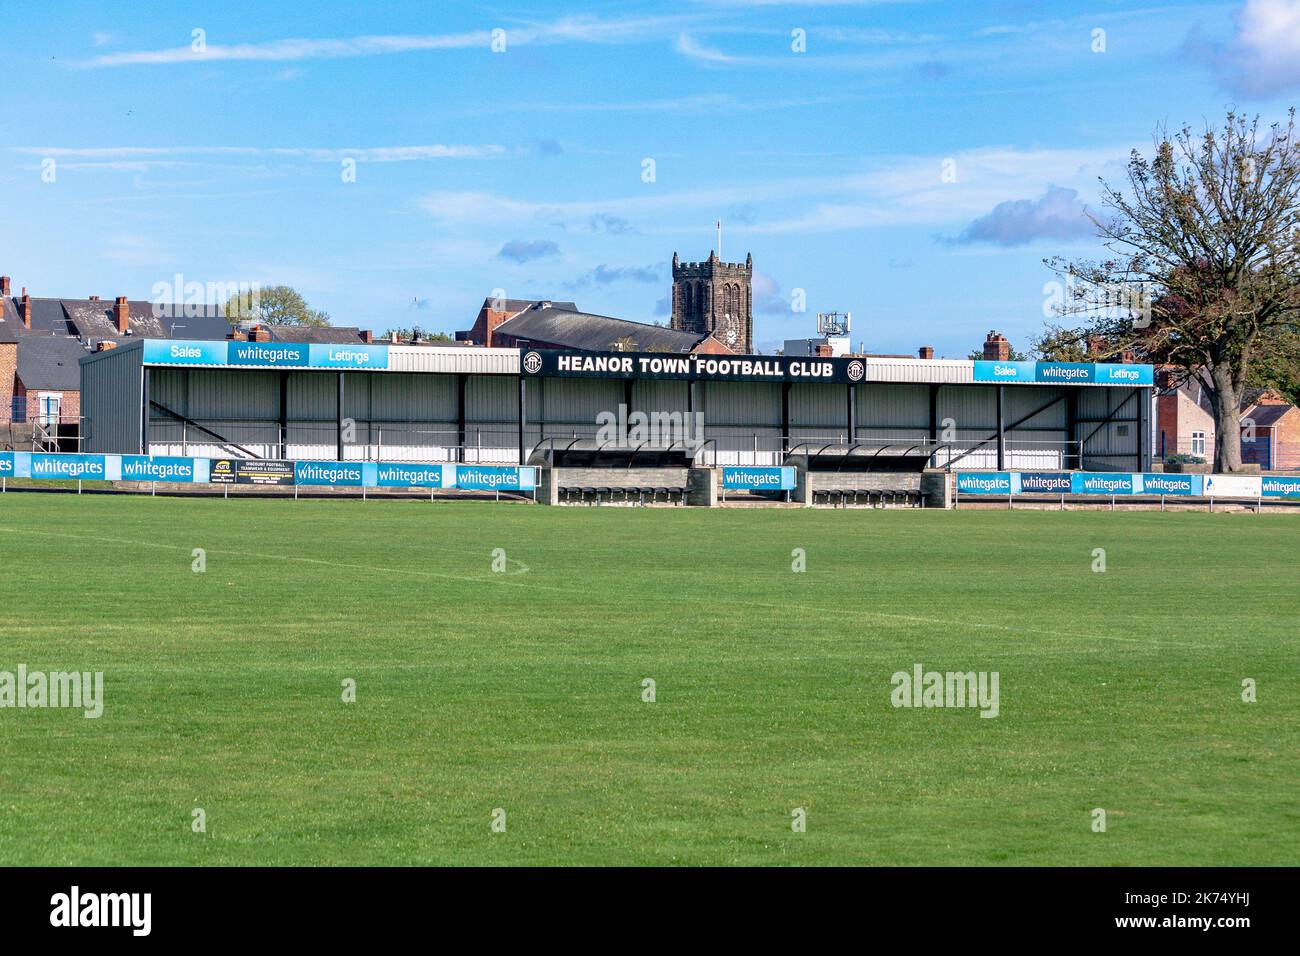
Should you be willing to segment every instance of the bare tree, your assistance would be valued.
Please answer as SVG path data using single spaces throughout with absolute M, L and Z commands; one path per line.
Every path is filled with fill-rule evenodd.
M 1131 350 L 1146 361 L 1172 367 L 1175 386 L 1195 375 L 1205 380 L 1216 423 L 1215 468 L 1223 472 L 1241 471 L 1239 407 L 1257 352 L 1276 337 L 1295 330 L 1300 299 L 1300 152 L 1292 109 L 1287 122 L 1262 129 L 1259 122 L 1228 112 L 1224 127 L 1195 136 L 1187 126 L 1171 136 L 1163 127 L 1157 131 L 1151 160 L 1134 150 L 1126 167 L 1127 189 L 1114 188 L 1102 180 L 1103 204 L 1111 215 L 1092 218 L 1113 257 L 1098 261 L 1045 260 L 1067 283 L 1059 314 L 1077 317 L 1075 327 L 1051 325 L 1034 347 L 1040 355 L 1066 354 L 1081 348 L 1098 358 Z

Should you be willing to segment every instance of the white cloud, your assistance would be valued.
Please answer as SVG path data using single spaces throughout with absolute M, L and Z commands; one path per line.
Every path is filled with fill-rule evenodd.
M 311 59 L 356 57 L 430 50 L 460 49 L 474 47 L 489 48 L 490 32 L 485 30 L 461 34 L 364 36 L 345 39 L 318 40 L 295 38 L 256 43 L 244 43 L 229 45 L 210 43 L 203 52 L 196 52 L 190 45 L 158 50 L 128 51 L 98 56 L 79 65 L 89 67 L 105 67 L 139 65 L 187 64 L 218 61 L 291 61 Z
M 1040 238 L 1063 240 L 1082 238 L 1094 235 L 1096 230 L 1075 190 L 1050 186 L 1037 200 L 1019 199 L 1000 202 L 988 213 L 971 222 L 955 241 L 960 244 L 983 243 L 1006 247 L 1023 245 Z
M 1228 86 L 1238 93 L 1253 96 L 1268 97 L 1300 88 L 1300 0 L 1247 0 L 1237 17 L 1236 34 L 1226 48 L 1215 54 L 1216 65 Z
M 176 165 L 174 158 L 189 156 L 266 158 L 279 157 L 317 162 L 335 162 L 349 158 L 364 162 L 384 163 L 389 162 L 430 161 L 441 159 L 491 158 L 504 155 L 509 151 L 502 145 L 429 144 L 412 146 L 317 148 L 213 146 L 115 147 L 9 147 L 10 151 L 45 158 L 94 160 L 106 168 L 128 164 L 134 169 L 150 165 Z
M 723 53 L 717 48 L 704 45 L 695 39 L 692 35 L 685 33 L 680 33 L 677 38 L 675 45 L 677 52 L 692 59 L 713 63 L 732 64 L 741 62 L 741 58 Z
M 291 38 L 267 41 L 223 44 L 219 35 L 208 35 L 205 50 L 198 52 L 188 45 L 156 50 L 125 51 L 97 56 L 74 65 L 84 67 L 110 67 L 144 65 L 168 65 L 223 61 L 250 61 L 271 62 L 362 57 L 428 51 L 471 49 L 490 50 L 493 29 L 504 29 L 507 47 L 515 45 L 573 43 L 609 44 L 632 42 L 654 36 L 665 36 L 669 30 L 692 21 L 692 17 L 635 17 L 604 19 L 588 16 L 566 17 L 550 23 L 494 24 L 479 30 L 458 33 L 373 35 L 334 39 Z
M 1041 193 L 1051 185 L 1091 191 L 1099 174 L 1117 172 L 1132 144 L 1119 144 L 1090 150 L 987 148 L 958 152 L 951 157 L 905 156 L 880 159 L 868 170 L 836 176 L 813 176 L 740 183 L 678 191 L 657 190 L 618 197 L 547 202 L 519 199 L 483 191 L 441 191 L 423 195 L 416 204 L 443 226 L 469 228 L 478 226 L 535 225 L 585 228 L 594 214 L 625 218 L 644 234 L 679 231 L 684 220 L 710 222 L 730 205 L 747 204 L 755 210 L 751 223 L 732 224 L 735 233 L 809 233 L 853 230 L 886 225 L 962 226 L 1011 197 Z M 954 159 L 957 182 L 945 182 L 942 175 L 946 158 Z

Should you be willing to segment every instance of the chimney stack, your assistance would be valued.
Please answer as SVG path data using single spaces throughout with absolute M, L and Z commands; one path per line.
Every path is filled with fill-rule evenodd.
M 918 352 L 919 358 L 923 360 L 932 360 L 934 357 L 934 349 L 930 346 L 921 346 Z
M 22 314 L 24 326 L 29 330 L 31 329 L 32 311 L 32 306 L 31 299 L 24 286 L 22 298 Z
M 367 330 L 363 330 L 361 333 L 361 339 L 364 344 L 372 344 L 374 340 L 374 335 L 373 331 Z
M 983 356 L 985 361 L 1007 361 L 1010 357 L 1010 345 L 1008 340 L 1001 334 L 994 330 L 990 330 L 983 347 Z
M 117 347 L 117 343 L 111 340 L 102 340 L 97 343 L 95 351 L 100 352 L 108 351 Z
M 8 297 L 10 294 L 10 288 L 11 278 L 6 275 L 4 276 L 0 276 L 0 296 Z
M 264 343 L 269 342 L 271 338 L 269 330 L 265 329 L 259 325 L 255 325 L 249 331 L 248 340 L 252 342 Z
M 124 296 L 117 296 L 114 308 L 114 322 L 117 332 L 122 335 L 128 334 L 129 328 L 129 307 L 127 298 Z

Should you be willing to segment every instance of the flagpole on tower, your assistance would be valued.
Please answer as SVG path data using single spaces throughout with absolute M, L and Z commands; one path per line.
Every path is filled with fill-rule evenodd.
M 722 225 L 720 219 L 716 221 L 717 239 L 717 243 L 716 248 L 719 261 L 722 261 Z

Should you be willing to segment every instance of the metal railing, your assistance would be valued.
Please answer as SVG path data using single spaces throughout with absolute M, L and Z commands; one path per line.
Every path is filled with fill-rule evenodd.
M 291 422 L 286 426 L 273 422 L 192 421 L 156 415 L 149 424 L 149 442 L 152 453 L 180 456 L 334 460 L 338 454 L 338 430 L 335 422 Z M 463 440 L 455 423 L 352 422 L 344 427 L 344 460 L 519 464 L 519 431 L 514 422 L 467 423 Z M 780 466 L 789 452 L 810 441 L 849 443 L 847 430 L 799 428 L 787 439 L 773 433 L 717 427 L 709 429 L 695 451 L 697 463 L 707 466 L 741 465 Z M 930 467 L 972 470 L 997 468 L 997 442 L 987 439 L 936 441 L 914 433 L 885 438 L 855 438 L 857 444 L 870 447 L 897 446 L 932 447 Z M 1076 468 L 1098 457 L 1080 448 L 1080 441 L 1035 441 L 1007 438 L 1003 465 L 1008 469 L 1053 470 Z M 526 434 L 526 454 L 547 441 L 599 438 L 600 428 L 594 424 L 530 425 Z
M 76 416 L 60 416 L 56 419 L 49 416 L 38 416 L 27 423 L 31 429 L 31 451 L 36 452 L 81 452 L 85 434 L 84 419 Z

